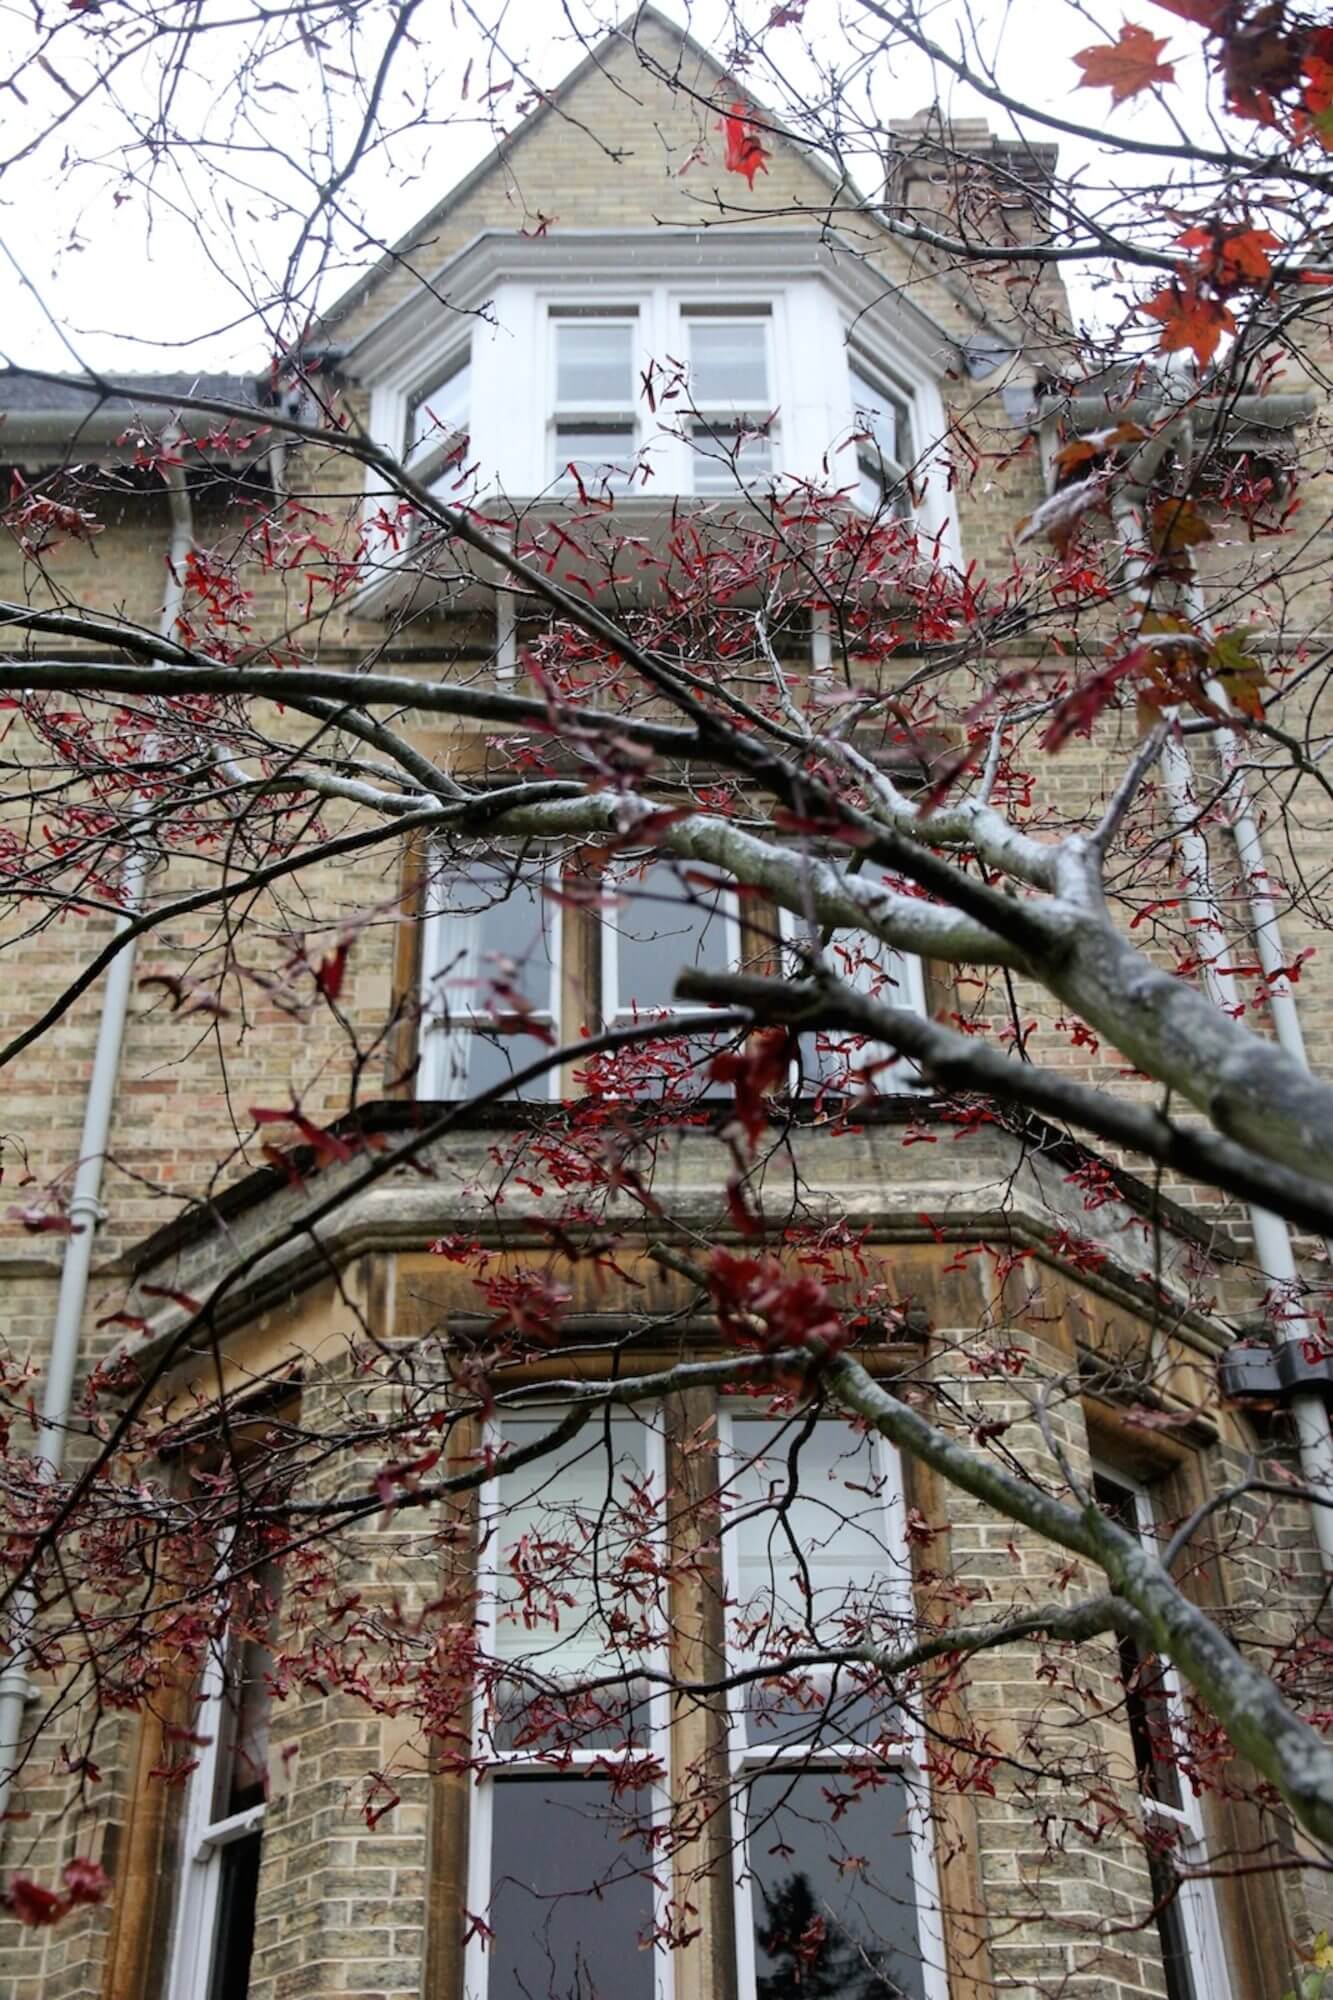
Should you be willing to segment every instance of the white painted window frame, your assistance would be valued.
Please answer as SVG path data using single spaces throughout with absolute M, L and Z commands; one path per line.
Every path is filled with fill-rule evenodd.
M 929 1091 L 912 1059 L 899 1055 L 885 1044 L 867 1040 L 858 1060 L 858 1066 L 869 1067 L 884 1058 L 890 1062 L 888 1067 L 878 1068 L 870 1081 L 870 1088 L 879 1096 L 915 1096 Z M 878 940 L 880 950 L 897 961 L 892 969 L 902 980 L 900 991 L 880 995 L 887 1005 L 902 1006 L 926 1020 L 927 1016 L 924 965 L 920 957 Z M 782 907 L 779 912 L 780 937 L 784 949 L 797 946 L 808 928 L 794 912 Z M 821 1078 L 806 1078 L 801 1094 L 808 1097 L 816 1094 Z M 799 1065 L 792 1064 L 792 1093 L 800 1087 Z M 822 1031 L 843 1034 L 846 1030 Z
M 232 1719 L 228 1712 L 226 1673 L 231 1637 L 229 1628 L 208 1649 L 191 1733 L 200 1738 L 198 1760 L 188 1780 L 182 1829 L 181 1860 L 167 1989 L 168 2000 L 207 2000 L 219 1940 L 217 1931 L 224 1848 L 262 1827 L 267 1807 L 263 1801 L 232 1815 L 214 1820 L 211 1810 L 221 1763 L 231 1752 Z
M 1214 1882 L 1209 1878 L 1180 1875 L 1177 1897 L 1189 1958 L 1190 1975 L 1198 2000 L 1231 2000 L 1233 1994 Z M 1168 1824 L 1179 1832 L 1175 1854 L 1186 1867 L 1207 1864 L 1207 1842 L 1201 1804 L 1184 1772 L 1178 1774 L 1182 1804 L 1178 1808 L 1143 1796 L 1141 1802 L 1145 1820 Z M 1156 1554 L 1160 1545 L 1150 1489 L 1143 1482 L 1110 1463 L 1094 1459 L 1093 1474 L 1120 1489 L 1132 1498 L 1135 1530 L 1146 1549 Z M 1177 1744 L 1185 1741 L 1186 1709 L 1180 1678 L 1172 1662 L 1160 1658 L 1158 1683 L 1170 1733 Z
M 488 1916 L 491 1891 L 493 1803 L 492 1773 L 510 1768 L 548 1774 L 552 1784 L 580 1782 L 572 1773 L 607 1766 L 605 1749 L 574 1749 L 568 1753 L 568 1767 L 557 1770 L 527 1750 L 500 1751 L 486 1747 L 487 1772 L 471 1788 L 468 1830 L 467 1910 Z M 498 1526 L 502 1518 L 498 1478 L 485 1486 L 479 1510 L 479 1557 L 477 1567 L 477 1640 L 483 1653 L 494 1658 L 496 1633 Z M 669 1691 L 653 1684 L 646 1700 L 648 1715 L 647 1744 L 664 1775 L 652 1789 L 652 1818 L 655 1826 L 669 1821 L 671 1780 Z M 666 1453 L 659 1406 L 650 1406 L 657 1422 L 641 1421 L 646 1475 L 657 1493 L 666 1494 Z M 464 1954 L 464 2000 L 487 2000 L 490 1955 L 482 1935 L 469 1938 Z M 673 1953 L 653 1946 L 653 2000 L 674 2000 Z M 652 1892 L 655 1926 L 666 1925 L 672 1893 L 670 1865 L 654 1869 Z M 588 1456 L 591 1482 L 605 1477 L 605 1461 L 596 1444 L 594 1427 L 574 1442 Z M 491 1417 L 484 1431 L 484 1449 L 499 1453 L 503 1442 L 503 1418 Z M 644 1661 L 645 1666 L 662 1672 L 668 1666 L 669 1630 Z M 652 1541 L 665 1554 L 665 1523 L 660 1517 Z M 473 1705 L 473 1739 L 480 1745 L 480 1716 Z M 596 1902 L 589 1900 L 589 1922 L 595 1922 Z M 532 1466 L 533 1478 L 540 1478 L 540 1462 Z M 559 1463 L 558 1449 L 549 1462 Z
M 917 1719 L 909 1716 L 901 1757 L 892 1760 L 906 1787 L 913 1884 L 926 2000 L 949 2000 L 937 1859 L 924 1761 L 926 1739 Z M 886 1576 L 888 1608 L 906 1623 L 915 1621 L 901 1457 L 888 1441 L 872 1433 L 868 1438 L 882 1499 L 883 1544 L 902 1558 Z M 754 1746 L 746 1742 L 743 1705 L 733 1700 L 728 1713 L 728 1766 L 732 1801 L 740 1802 L 747 1774 L 789 1766 L 838 1771 L 864 1749 L 851 1742 L 821 1742 L 815 1751 L 797 1744 Z M 756 2000 L 756 1980 L 752 1876 L 741 1843 L 739 1802 L 733 1808 L 734 1850 L 733 1872 L 738 2000 Z M 722 1399 L 718 1413 L 720 1477 L 725 1481 L 744 1461 L 736 1446 L 738 1428 L 777 1428 L 774 1419 L 753 1413 L 752 1406 Z M 741 1602 L 738 1536 L 732 1529 L 722 1535 L 724 1595 L 728 1607 Z M 732 1669 L 730 1634 L 723 1640 Z
M 458 921 L 457 913 L 442 906 L 441 898 L 445 884 L 453 878 L 467 883 L 467 871 L 433 864 L 428 871 L 423 919 L 419 995 L 421 1011 L 420 1058 L 415 1087 L 420 1098 L 444 1100 L 441 1086 L 448 1084 L 448 1044 L 455 1035 L 471 1034 L 495 1020 L 494 1015 L 476 1005 L 466 990 L 450 1008 L 450 1023 L 431 1022 L 429 1009 L 448 993 L 448 979 L 438 977 L 459 955 L 447 948 L 447 926 Z M 550 981 L 546 1006 L 534 1008 L 534 1019 L 550 1026 L 559 1039 L 561 1032 L 564 908 L 555 900 L 548 905 L 553 914 L 546 934 L 550 945 Z M 516 1070 L 535 1058 L 542 1046 L 533 1037 L 512 1037 Z M 547 1074 L 546 1095 L 557 1102 L 562 1094 L 560 1069 L 554 1066 Z M 558 881 L 558 865 L 541 868 L 536 902 L 542 907 L 544 885 Z

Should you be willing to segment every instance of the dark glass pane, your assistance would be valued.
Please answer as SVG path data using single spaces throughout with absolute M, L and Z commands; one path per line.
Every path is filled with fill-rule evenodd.
M 1182 1782 L 1178 1764 L 1178 1747 L 1167 1698 L 1164 1663 L 1155 1656 L 1144 1656 L 1132 1638 L 1124 1637 L 1119 1642 L 1121 1674 L 1125 1690 L 1125 1709 L 1140 1786 L 1146 1796 L 1178 1810 L 1183 1804 Z M 1094 1495 L 1103 1511 L 1135 1537 L 1142 1538 L 1134 1492 L 1103 1474 L 1094 1475 Z
M 233 1610 L 233 1632 L 229 1642 L 219 1729 L 220 1739 L 212 1818 L 216 1822 L 264 1801 L 268 1791 L 268 1749 L 271 1702 L 272 1644 L 281 1588 L 281 1574 L 275 1565 L 265 1564 L 239 1587 Z
M 756 2000 L 923 2000 L 924 1987 L 903 1779 L 895 1776 L 852 1797 L 851 1779 L 831 1769 L 790 1776 L 778 1770 L 753 1777 L 747 1789 L 746 1818 L 755 1938 Z M 828 1794 L 852 1799 L 839 1819 Z
M 207 2000 L 246 2000 L 254 1937 L 261 1845 L 259 1831 L 225 1845 L 221 1852 L 221 1871 L 216 1938 Z
M 606 1783 L 524 1774 L 493 1779 L 491 1941 L 488 1948 L 488 2000 L 651 2000 L 654 1982 L 653 1952 L 647 1946 L 653 1929 L 652 1885 L 644 1871 L 650 1862 L 646 1843 L 629 1829 L 648 1814 L 646 1798 L 627 1798 L 615 1804 Z
M 1157 1925 L 1166 1982 L 1167 2000 L 1198 2000 L 1189 1960 L 1189 1949 L 1179 1894 L 1176 1888 L 1176 1876 L 1169 1854 L 1149 1850 L 1149 1862 L 1153 1899 L 1158 1904 Z

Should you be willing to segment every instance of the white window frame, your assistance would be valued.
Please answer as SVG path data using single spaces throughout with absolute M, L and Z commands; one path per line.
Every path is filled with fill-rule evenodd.
M 531 1750 L 508 1751 L 485 1745 L 487 1771 L 471 1788 L 468 1828 L 467 1910 L 488 1918 L 491 1894 L 493 1774 L 509 1768 L 547 1774 L 552 1785 L 580 1782 L 573 1773 L 607 1767 L 607 1750 L 575 1748 L 562 1754 L 560 1770 L 542 1762 Z M 477 1633 L 482 1652 L 495 1659 L 498 1556 L 501 1545 L 499 1475 L 484 1488 L 479 1510 L 479 1557 L 477 1567 Z M 663 1827 L 670 1821 L 670 1692 L 660 1684 L 651 1684 L 645 1703 L 648 1719 L 645 1743 L 664 1775 L 652 1788 L 652 1822 Z M 656 1494 L 666 1494 L 666 1454 L 659 1404 L 648 1408 L 655 1422 L 638 1418 L 644 1443 L 644 1471 Z M 490 1953 L 483 1935 L 473 1934 L 464 1953 L 464 2000 L 485 2000 L 489 1985 Z M 652 1946 L 654 2000 L 674 2000 L 674 1953 Z M 666 1926 L 673 1889 L 670 1864 L 653 1869 L 652 1895 L 655 1929 Z M 573 1441 L 592 1467 L 592 1480 L 606 1476 L 598 1429 L 595 1423 Z M 644 1659 L 644 1666 L 660 1672 L 668 1669 L 670 1630 Z M 483 1448 L 497 1454 L 503 1445 L 503 1418 L 493 1416 L 486 1425 Z M 665 1518 L 659 1515 L 651 1541 L 665 1555 Z M 559 1465 L 561 1447 L 546 1460 L 532 1463 L 533 1480 L 540 1480 L 542 1465 Z M 481 1747 L 481 1715 L 474 1701 L 472 1728 L 474 1743 Z
M 715 305 L 684 294 L 675 305 L 686 351 L 691 409 L 681 412 L 681 425 L 689 458 L 689 490 L 696 498 L 718 500 L 760 486 L 772 486 L 782 475 L 781 436 L 782 399 L 778 393 L 778 342 L 774 324 L 778 302 L 774 297 L 735 300 Z M 759 409 L 718 400 L 699 402 L 693 384 L 692 332 L 695 324 L 730 325 L 759 323 L 764 329 L 764 353 L 768 408 Z M 755 418 L 771 419 L 764 433 L 769 453 L 769 467 L 747 479 L 740 464 L 730 468 L 721 450 L 700 450 L 696 441 L 702 425 L 722 431 Z M 698 472 L 701 461 L 718 466 L 727 476 L 719 488 L 699 487 Z M 705 428 L 702 434 L 706 444 L 710 441 Z
M 914 1061 L 869 1038 L 849 1066 L 849 1076 L 873 1067 L 866 1093 L 885 1097 L 916 1096 L 930 1091 Z M 928 1019 L 923 962 L 919 955 L 901 950 L 866 933 L 866 941 L 894 962 L 886 969 L 901 982 L 897 990 L 879 996 L 887 1005 L 898 1006 Z M 779 913 L 779 932 L 784 951 L 800 945 L 809 927 L 797 914 L 783 907 Z M 815 1096 L 823 1079 L 818 1076 L 801 1078 L 799 1064 L 793 1062 L 791 1087 L 794 1095 L 799 1088 L 803 1097 Z M 805 1032 L 849 1036 L 853 1031 L 838 1029 Z M 837 930 L 855 928 L 841 925 Z M 834 959 L 833 971 L 839 973 Z
M 864 1752 L 864 1746 L 844 1741 L 821 1741 L 816 1750 L 802 1744 L 752 1745 L 746 1739 L 743 1704 L 732 1700 L 728 1710 L 728 1775 L 733 1808 L 735 1855 L 733 1876 L 738 2000 L 756 2000 L 753 1883 L 740 1829 L 746 1776 L 791 1765 L 799 1769 L 838 1771 Z M 925 2000 L 949 2000 L 937 1859 L 925 1765 L 925 1738 L 918 1719 L 908 1715 L 901 1756 L 891 1762 L 905 1784 L 912 1873 Z M 885 1605 L 909 1630 L 915 1619 L 901 1459 L 895 1447 L 874 1432 L 867 1435 L 881 1497 L 883 1543 L 902 1558 L 885 1574 Z M 719 1404 L 719 1470 L 725 1482 L 747 1461 L 738 1450 L 737 1429 L 779 1429 L 779 1422 L 751 1406 L 724 1399 Z M 742 1601 L 738 1535 L 724 1510 L 723 1557 L 724 1597 L 728 1610 Z M 730 1627 L 724 1635 L 725 1656 L 732 1671 L 751 1662 L 732 1659 Z M 830 1417 L 817 1420 L 841 1425 L 850 1440 L 855 1435 L 844 1419 Z
M 416 1088 L 420 1098 L 448 1101 L 443 1087 L 449 1083 L 449 1044 L 457 1038 L 482 1030 L 497 1017 L 475 1004 L 475 990 L 464 986 L 456 1006 L 450 1004 L 448 1021 L 431 1019 L 431 1008 L 447 998 L 450 978 L 440 977 L 460 952 L 448 949 L 445 935 L 450 924 L 459 922 L 459 913 L 444 907 L 441 898 L 450 879 L 468 884 L 467 869 L 432 866 L 428 875 L 422 929 L 420 984 L 421 1027 Z M 564 909 L 561 903 L 544 898 L 545 885 L 558 881 L 558 865 L 541 867 L 535 881 L 535 907 L 552 912 L 548 930 L 550 979 L 546 1006 L 534 1007 L 533 1019 L 551 1027 L 558 1039 L 561 1032 Z M 515 1053 L 514 1069 L 522 1068 L 538 1054 L 542 1046 L 535 1037 L 520 1035 L 506 1038 Z M 560 1066 L 553 1066 L 546 1077 L 546 1097 L 557 1102 L 562 1096 Z M 478 857 L 479 865 L 490 865 L 488 857 Z M 542 1100 L 516 1097 L 515 1102 Z
M 219 1941 L 217 1932 L 224 1849 L 263 1826 L 268 1806 L 264 1801 L 217 1820 L 211 1812 L 223 1755 L 230 1755 L 232 1718 L 228 1713 L 227 1668 L 231 1637 L 229 1626 L 207 1651 L 191 1733 L 200 1739 L 197 1764 L 188 1779 L 181 1842 L 182 1867 L 177 1890 L 170 1968 L 167 1985 L 168 2000 L 202 2000 L 209 1990 Z M 225 1587 L 228 1572 L 224 1565 L 221 1580 Z
M 1197 2000 L 1230 2000 L 1233 1993 L 1214 1884 L 1210 1877 L 1179 1875 L 1176 1899 L 1189 1958 L 1189 1975 Z M 1177 1773 L 1182 1804 L 1177 1807 L 1140 1795 L 1145 1822 L 1159 1821 L 1177 1830 L 1176 1858 L 1187 1868 L 1207 1865 L 1207 1841 L 1200 1801 L 1183 1769 Z M 1157 1524 L 1150 1490 L 1143 1482 L 1108 1462 L 1093 1460 L 1092 1475 L 1122 1490 L 1132 1501 L 1136 1536 L 1150 1553 L 1158 1552 Z M 1179 1675 L 1170 1660 L 1157 1656 L 1157 1683 L 1172 1740 L 1179 1746 L 1186 1740 L 1187 1713 Z
M 593 300 L 545 299 L 542 312 L 548 353 L 546 362 L 547 470 L 555 492 L 566 495 L 578 492 L 575 481 L 568 470 L 569 460 L 560 447 L 560 426 L 565 423 L 589 425 L 628 425 L 625 473 L 609 479 L 598 475 L 599 467 L 591 466 L 583 484 L 591 497 L 633 491 L 633 468 L 643 441 L 636 384 L 641 368 L 643 301 L 636 295 L 628 295 L 613 303 L 601 304 Z M 605 400 L 561 402 L 558 391 L 559 327 L 579 323 L 624 326 L 630 331 L 630 392 L 628 404 L 618 409 Z
M 608 1029 L 653 1019 L 669 1019 L 678 1015 L 698 1012 L 697 1005 L 666 1002 L 653 1006 L 621 1000 L 619 973 L 620 935 L 609 911 L 599 924 L 600 938 L 601 1017 Z M 738 968 L 742 958 L 742 940 L 738 898 L 735 890 L 723 886 L 710 922 L 722 924 L 728 969 Z M 626 916 L 634 916 L 636 882 L 625 884 Z M 621 893 L 616 886 L 618 872 L 613 863 L 606 871 L 604 882 L 616 894 Z M 683 900 L 691 885 L 681 883 L 682 908 L 688 907 Z M 656 863 L 670 865 L 669 857 L 657 856 Z M 642 909 L 647 913 L 653 906 L 645 904 Z M 669 915 L 664 912 L 664 921 L 670 921 Z

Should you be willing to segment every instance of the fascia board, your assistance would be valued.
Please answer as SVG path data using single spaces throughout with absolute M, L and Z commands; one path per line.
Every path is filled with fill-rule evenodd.
M 842 248 L 826 229 L 785 228 L 741 233 L 665 229 L 581 231 L 538 241 L 495 231 L 482 232 L 444 264 L 419 292 L 396 306 L 362 336 L 347 355 L 344 366 L 364 386 L 403 372 L 404 366 L 447 338 L 441 334 L 440 297 L 444 296 L 461 312 L 478 311 L 498 284 L 510 279 L 540 285 L 596 281 L 621 285 L 690 279 L 724 288 L 731 281 L 764 277 L 778 284 L 794 277 L 820 277 L 858 313 L 888 316 L 915 367 L 933 375 L 959 363 L 959 341 L 862 258 Z

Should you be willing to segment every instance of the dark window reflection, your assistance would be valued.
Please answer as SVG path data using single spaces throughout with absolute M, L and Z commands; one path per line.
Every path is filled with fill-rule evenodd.
M 207 2000 L 246 2000 L 253 1949 L 262 1836 L 257 1831 L 227 1844 L 222 1850 L 216 1941 Z
M 1190 1950 L 1185 1928 L 1177 1877 L 1169 1854 L 1150 1851 L 1148 1856 L 1153 1897 L 1158 1906 L 1157 1925 L 1166 1981 L 1168 2000 L 1196 2000 L 1196 1989 L 1190 1966 Z
M 895 1777 L 858 1795 L 837 1820 L 830 1794 L 849 1795 L 852 1781 L 843 1772 L 815 1770 L 797 1776 L 775 1771 L 755 1776 L 748 1785 L 746 1812 L 755 1935 L 756 2000 L 925 2000 L 903 1779 Z
M 523 1774 L 496 1777 L 493 1784 L 491 1928 L 488 2000 L 651 2000 L 653 1989 L 653 1909 L 647 1845 L 631 1828 L 647 1819 L 648 1800 L 629 1796 L 616 1803 L 604 1782 Z

